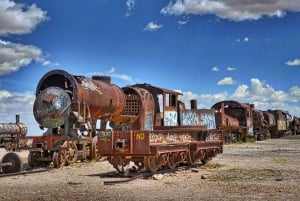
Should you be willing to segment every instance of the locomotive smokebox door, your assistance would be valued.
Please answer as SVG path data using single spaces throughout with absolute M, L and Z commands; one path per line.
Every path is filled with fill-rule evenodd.
M 49 87 L 42 91 L 37 97 L 34 104 L 34 110 L 33 108 L 35 118 L 40 125 L 42 125 L 47 128 L 55 128 L 60 126 L 63 125 L 68 118 L 70 114 L 70 110 L 71 100 L 68 94 L 63 89 L 56 87 Z

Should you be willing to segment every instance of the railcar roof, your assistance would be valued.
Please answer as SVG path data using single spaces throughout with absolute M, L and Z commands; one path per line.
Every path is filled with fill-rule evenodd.
M 214 104 L 211 108 L 214 108 L 221 107 L 221 106 L 223 102 L 226 107 L 226 105 L 228 106 L 236 108 L 237 107 L 247 108 L 251 107 L 250 105 L 245 103 L 241 103 L 237 101 L 231 100 L 223 100 L 225 101 L 221 101 Z
M 136 84 L 131 86 L 133 87 L 137 87 L 144 88 L 157 94 L 169 93 L 170 94 L 181 95 L 183 94 L 177 91 L 167 89 L 163 88 L 150 85 L 150 84 L 145 83 L 143 84 Z

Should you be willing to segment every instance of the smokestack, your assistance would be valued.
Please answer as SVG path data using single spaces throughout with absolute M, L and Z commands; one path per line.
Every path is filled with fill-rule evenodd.
M 111 82 L 111 77 L 109 76 L 103 76 L 95 75 L 91 77 L 93 78 L 91 79 L 100 81 L 110 84 Z
M 191 99 L 193 100 L 190 100 L 191 109 L 194 110 L 192 109 L 197 109 L 197 100 L 195 99 Z
M 20 123 L 20 116 L 18 115 L 16 115 L 16 124 Z

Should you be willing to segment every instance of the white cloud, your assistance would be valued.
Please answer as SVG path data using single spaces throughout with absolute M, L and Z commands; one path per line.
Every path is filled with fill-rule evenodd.
M 42 132 L 39 128 L 34 118 L 32 110 L 33 110 L 33 105 L 35 98 L 35 97 L 34 93 L 26 92 L 22 93 L 18 93 L 10 92 L 4 90 L 0 90 L 0 122 L 2 123 L 6 123 L 15 122 L 15 115 L 20 115 L 20 121 L 25 124 L 28 128 L 28 135 L 40 135 L 43 133 Z
M 218 81 L 217 85 L 232 85 L 236 82 L 231 78 L 233 77 L 225 77 L 225 78 L 219 81 Z
M 190 108 L 190 100 L 195 99 L 197 100 L 197 107 L 200 108 L 210 108 L 212 105 L 212 103 L 215 103 L 226 99 L 228 96 L 227 92 L 220 93 L 214 94 L 196 94 L 192 92 L 188 91 L 189 92 L 183 92 L 180 90 L 175 90 L 182 93 L 182 96 L 179 96 L 179 100 L 185 103 L 186 107 L 189 108 Z
M 35 29 L 38 24 L 47 19 L 47 15 L 46 17 L 47 12 L 39 8 L 34 4 L 33 4 L 29 6 L 25 6 L 24 4 L 16 3 L 14 1 L 8 0 L 1 0 L 0 3 L 0 35 L 4 36 L 10 34 L 25 34 L 30 33 Z
M 282 0 L 269 0 L 271 1 L 261 0 L 244 1 L 236 0 L 229 0 L 225 1 L 221 0 L 213 0 L 215 1 L 207 0 L 177 0 L 175 1 L 170 1 L 168 5 L 161 9 L 161 13 L 165 14 L 174 15 L 191 14 L 200 15 L 209 14 L 213 14 L 223 19 L 227 19 L 235 21 L 252 20 L 257 20 L 264 16 L 277 17 L 283 17 L 287 11 L 295 12 L 300 12 L 300 0 L 288 0 L 290 1 Z
M 179 20 L 178 23 L 180 25 L 184 25 L 188 23 L 188 21 L 183 21 Z
M 127 0 L 126 3 L 127 8 L 126 15 L 127 16 L 133 15 L 132 14 L 132 12 L 134 8 L 136 3 L 135 0 Z
M 214 104 L 220 101 L 227 100 L 235 100 L 242 103 L 250 103 L 254 104 L 256 109 L 262 110 L 275 109 L 279 109 L 283 110 L 288 111 L 293 115 L 300 117 L 300 108 L 299 104 L 300 100 L 300 86 L 294 86 L 289 89 L 290 90 L 285 92 L 280 90 L 275 90 L 272 86 L 261 81 L 258 79 L 254 78 L 250 80 L 250 85 L 242 84 L 238 86 L 232 94 L 226 92 L 214 94 L 196 94 L 192 92 L 185 92 L 179 91 L 184 95 L 178 98 L 185 103 L 187 108 L 190 108 L 190 99 L 197 99 L 198 108 L 210 108 Z
M 244 42 L 248 42 L 249 40 L 248 36 L 247 38 L 246 36 L 244 39 Z
M 143 30 L 146 31 L 155 31 L 163 27 L 163 25 L 160 25 L 153 22 L 149 22 Z
M 109 74 L 114 73 L 116 69 L 114 68 L 116 67 L 112 67 L 111 69 L 106 72 Z
M 119 79 L 126 82 L 128 84 L 134 84 L 136 83 L 134 79 L 130 76 L 129 75 L 116 73 L 116 69 L 117 68 L 113 67 L 112 68 L 105 72 L 95 72 L 87 73 L 87 76 L 100 75 L 110 76 L 110 77 Z
M 291 61 L 287 61 L 286 64 L 290 66 L 299 66 L 300 64 L 300 59 L 295 59 Z
M 231 66 L 227 67 L 228 72 L 229 71 L 233 71 L 237 69 L 234 67 L 229 67 Z
M 35 46 L 30 45 L 26 45 L 4 41 L 0 39 L 0 75 L 8 74 L 12 72 L 18 71 L 21 67 L 27 66 L 29 64 L 34 61 L 41 63 L 43 65 L 60 65 L 57 63 L 53 63 L 46 59 L 43 55 L 43 53 L 41 49 Z
M 0 36 L 6 36 L 10 34 L 26 34 L 30 33 L 35 29 L 38 24 L 47 19 L 46 12 L 39 8 L 34 4 L 30 6 L 26 6 L 23 4 L 16 3 L 10 0 L 0 0 Z M 0 75 L 2 75 L 17 71 L 21 68 L 28 65 L 34 61 L 39 63 L 45 66 L 55 66 L 60 65 L 57 63 L 52 63 L 51 61 L 47 60 L 41 49 L 35 46 L 31 45 L 27 45 L 16 43 L 11 42 L 0 39 Z
M 211 70 L 216 72 L 219 71 L 219 67 L 217 66 L 215 66 L 211 68 Z

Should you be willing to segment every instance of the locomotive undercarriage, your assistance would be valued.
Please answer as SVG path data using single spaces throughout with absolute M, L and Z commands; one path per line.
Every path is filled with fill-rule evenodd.
M 137 168 L 137 170 L 142 170 L 144 167 L 146 171 L 151 172 L 155 172 L 161 169 L 168 169 L 172 170 L 181 165 L 181 164 L 185 164 L 189 165 L 194 166 L 198 164 L 204 164 L 208 161 L 215 157 L 219 153 L 223 153 L 218 144 L 204 147 L 199 147 L 195 150 L 190 150 L 190 144 L 185 145 L 178 145 L 182 147 L 178 147 L 177 145 L 170 145 L 175 147 L 161 145 L 152 147 L 150 148 L 157 149 L 167 149 L 170 151 L 159 151 L 154 155 L 141 157 L 119 156 L 113 156 L 109 158 L 109 161 L 113 166 L 119 173 L 124 173 L 129 166 L 132 161 Z
M 155 172 L 161 169 L 170 169 L 172 170 L 181 165 L 185 164 L 193 166 L 199 164 L 204 164 L 209 160 L 216 156 L 218 153 L 222 153 L 223 141 L 218 139 L 198 141 L 192 141 L 168 143 L 149 143 L 149 138 L 153 137 L 155 133 L 159 134 L 162 139 L 172 135 L 179 137 L 183 136 L 183 133 L 188 136 L 186 132 L 178 131 L 165 131 L 165 134 L 161 131 L 156 131 L 147 132 L 137 131 L 125 132 L 120 131 L 116 132 L 109 133 L 105 132 L 106 140 L 103 139 L 103 134 L 100 134 L 98 145 L 101 153 L 105 156 L 108 156 L 108 160 L 119 173 L 124 173 L 128 170 L 131 163 L 135 164 L 134 169 L 140 170 L 144 169 L 149 172 Z M 105 148 L 107 147 L 114 147 L 113 151 Z M 140 139 L 140 135 L 145 136 L 142 141 Z M 222 139 L 221 133 L 217 138 Z M 120 142 L 124 142 L 125 143 L 121 146 Z M 146 147 L 148 149 L 142 149 Z
M 28 163 L 31 168 L 40 167 L 46 167 L 53 163 L 53 166 L 57 168 L 72 164 L 78 161 L 84 161 L 88 159 L 93 159 L 98 160 L 99 158 L 96 144 L 97 142 L 97 138 L 87 137 L 74 137 L 72 138 L 64 136 L 43 136 L 41 137 L 36 137 L 33 142 L 33 147 L 30 151 L 28 158 Z

